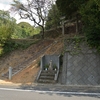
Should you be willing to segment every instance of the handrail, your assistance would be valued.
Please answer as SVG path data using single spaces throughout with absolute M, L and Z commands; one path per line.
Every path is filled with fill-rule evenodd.
M 36 79 L 36 81 L 38 81 L 41 74 L 42 70 L 40 70 Z
M 55 75 L 55 76 L 54 80 L 57 81 L 59 73 L 59 69 Z
M 58 62 L 58 66 L 56 67 L 58 67 L 57 72 L 55 75 L 55 76 L 54 80 L 57 81 L 59 74 L 60 62 L 59 60 Z M 60 55 L 59 56 L 58 55 L 59 59 L 60 60 Z

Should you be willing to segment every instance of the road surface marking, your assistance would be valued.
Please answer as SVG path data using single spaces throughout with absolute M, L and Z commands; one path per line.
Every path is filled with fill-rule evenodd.
M 33 92 L 42 93 L 46 93 L 59 94 L 65 94 L 78 95 L 87 95 L 96 96 L 100 96 L 100 93 L 95 93 L 81 92 L 65 92 L 61 91 L 63 92 L 59 91 L 44 91 L 40 90 L 42 91 L 38 90 L 30 90 L 18 89 L 4 88 L 0 88 L 0 90 L 11 91 L 24 92 Z

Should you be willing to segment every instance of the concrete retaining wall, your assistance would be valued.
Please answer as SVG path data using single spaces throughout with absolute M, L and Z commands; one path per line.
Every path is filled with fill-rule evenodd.
M 49 64 L 52 59 L 52 65 L 56 65 L 59 70 L 59 65 L 60 63 L 59 58 L 60 60 L 59 55 L 46 55 L 42 57 L 41 62 L 41 69 L 43 70 L 45 65 Z
M 100 85 L 100 55 L 95 51 L 97 50 L 91 49 L 85 44 L 83 44 L 85 45 L 81 44 L 80 52 L 78 54 L 74 55 L 70 52 L 66 52 L 64 55 L 64 59 L 62 76 L 62 83 L 68 85 Z M 70 50 L 73 51 L 72 48 L 68 47 L 66 48 Z M 72 45 L 71 43 L 70 46 Z

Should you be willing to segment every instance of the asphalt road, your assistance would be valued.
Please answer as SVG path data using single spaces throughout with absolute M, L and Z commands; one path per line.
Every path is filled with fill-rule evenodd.
M 57 92 L 59 93 L 55 92 L 52 91 L 52 92 L 47 91 L 49 92 L 43 91 L 29 90 L 14 89 L 0 88 L 0 100 L 100 100 L 100 95 L 96 96 L 90 95 L 86 94 L 88 95 L 78 95 L 77 93 L 77 95 L 69 93 L 65 92 L 67 93 L 63 92 L 65 93 L 61 92 L 63 93 Z

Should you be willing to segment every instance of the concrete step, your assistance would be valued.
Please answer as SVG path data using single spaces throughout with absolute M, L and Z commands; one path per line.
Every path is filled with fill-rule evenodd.
M 57 72 L 53 70 L 49 70 L 45 71 L 47 70 L 42 70 L 42 73 L 55 73 Z
M 43 70 L 41 73 L 42 76 L 48 76 L 46 75 L 51 76 L 49 75 L 53 76 L 57 73 L 54 71 L 47 71 Z
M 47 79 L 49 80 L 45 79 L 39 79 L 38 82 L 41 83 L 56 83 L 55 80 L 51 80 Z
M 55 83 L 54 77 L 55 79 L 55 73 L 56 75 L 55 71 L 47 71 L 43 70 L 41 73 L 41 74 L 38 81 L 40 83 Z
M 45 79 L 54 80 L 54 76 L 40 76 L 40 79 Z
M 42 72 L 40 76 L 55 76 L 55 73 L 44 73 Z

